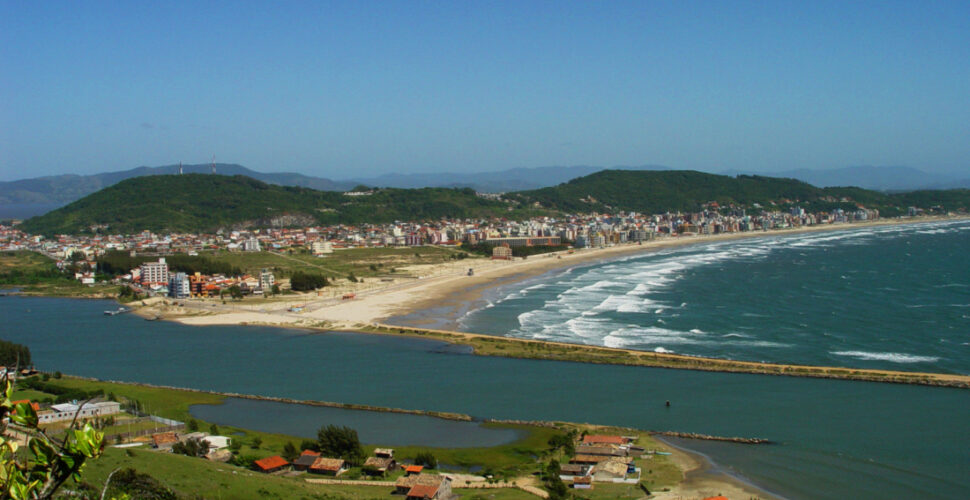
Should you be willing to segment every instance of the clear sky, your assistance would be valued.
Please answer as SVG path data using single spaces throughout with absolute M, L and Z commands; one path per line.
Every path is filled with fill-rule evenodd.
M 555 165 L 663 165 L 676 168 L 767 171 L 859 165 L 905 165 L 936 172 L 970 173 L 970 2 L 820 1 L 637 1 L 514 1 L 180 2 L 0 1 L 0 180 L 64 173 L 88 173 L 178 163 L 228 162 L 264 171 L 294 171 L 337 178 L 395 172 L 476 171 Z

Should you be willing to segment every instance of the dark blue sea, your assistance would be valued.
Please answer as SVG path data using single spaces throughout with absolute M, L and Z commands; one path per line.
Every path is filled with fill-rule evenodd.
M 934 223 L 849 229 L 834 232 L 806 233 L 687 246 L 553 272 L 526 282 L 492 291 L 485 303 L 458 321 L 464 331 L 743 360 L 970 374 L 970 221 Z

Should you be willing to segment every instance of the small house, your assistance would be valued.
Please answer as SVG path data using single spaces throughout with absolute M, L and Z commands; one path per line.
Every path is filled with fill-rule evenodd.
M 405 475 L 408 476 L 419 474 L 423 471 L 424 466 L 418 465 L 409 465 L 405 467 Z
M 299 471 L 307 471 L 309 467 L 313 464 L 320 455 L 320 453 L 312 450 L 304 450 L 300 456 L 292 462 L 293 469 Z
M 583 476 L 579 477 L 575 477 L 573 480 L 572 487 L 575 489 L 592 489 L 592 478 L 589 476 Z
M 273 456 L 254 461 L 254 465 L 257 470 L 264 473 L 271 473 L 283 470 L 283 469 L 290 464 L 286 460 L 279 456 Z
M 342 473 L 346 470 L 346 462 L 341 459 L 322 457 L 317 457 L 311 466 L 309 466 L 308 471 L 312 473 L 325 475 L 336 476 Z
M 171 450 L 174 445 L 180 441 L 178 434 L 174 432 L 166 432 L 164 433 L 159 433 L 151 435 L 151 446 L 154 448 L 164 450 Z
M 452 496 L 451 483 L 449 478 L 442 476 L 434 475 L 421 474 L 417 475 L 400 477 L 395 484 L 396 491 L 406 495 L 407 500 L 429 500 L 450 499 Z
M 393 458 L 383 457 L 378 457 L 368 457 L 364 463 L 362 469 L 365 474 L 372 475 L 383 475 L 388 471 L 396 468 L 396 462 Z
M 628 462 L 622 459 L 616 458 L 612 458 L 600 463 L 595 467 L 594 476 L 597 481 L 608 481 L 614 479 L 625 479 L 628 469 Z
M 579 476 L 579 477 L 586 476 L 590 474 L 591 466 L 583 464 L 562 464 L 560 471 L 560 476 L 570 477 L 574 477 Z
M 606 435 L 587 435 L 583 437 L 582 444 L 587 445 L 613 445 L 617 446 L 626 444 L 632 441 L 632 439 L 624 436 Z

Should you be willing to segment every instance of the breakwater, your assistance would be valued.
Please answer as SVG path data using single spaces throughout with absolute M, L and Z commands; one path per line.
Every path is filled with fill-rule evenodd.
M 396 408 L 359 404 L 289 398 L 228 392 L 223 391 L 207 390 L 156 384 L 111 380 L 104 380 L 90 377 L 70 376 L 73 378 L 90 381 L 176 391 L 209 394 L 223 397 L 303 405 L 389 413 L 395 413 L 434 417 L 449 420 L 470 422 L 474 420 L 471 416 L 460 413 Z
M 360 332 L 424 337 L 473 347 L 475 353 L 480 355 L 618 365 L 767 375 L 861 381 L 970 389 L 970 376 L 962 375 L 853 368 L 763 363 L 691 356 L 569 343 L 545 341 L 403 326 L 375 324 L 358 328 Z
M 688 439 L 727 442 L 742 444 L 777 444 L 770 440 L 759 438 L 729 437 L 718 436 L 696 433 L 668 431 L 650 431 L 650 435 L 655 435 Z

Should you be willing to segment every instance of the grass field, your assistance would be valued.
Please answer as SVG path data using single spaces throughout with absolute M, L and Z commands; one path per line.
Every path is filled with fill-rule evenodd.
M 230 465 L 136 448 L 129 450 L 109 448 L 102 459 L 90 462 L 82 479 L 94 485 L 102 484 L 109 473 L 120 467 L 130 467 L 154 477 L 169 487 L 184 495 L 200 494 L 207 498 L 277 498 L 360 499 L 393 498 L 387 488 L 359 485 L 312 485 L 297 477 L 268 476 Z M 535 474 L 550 458 L 563 458 L 548 454 L 548 438 L 571 429 L 627 435 L 639 434 L 638 444 L 647 449 L 667 449 L 645 432 L 583 425 L 560 424 L 560 428 L 501 423 L 490 423 L 484 425 L 525 430 L 524 438 L 510 444 L 487 448 L 435 448 L 411 446 L 395 447 L 395 456 L 400 461 L 411 461 L 418 452 L 430 451 L 440 463 L 466 470 L 474 466 L 478 474 L 492 475 L 500 481 Z M 136 400 L 151 413 L 186 422 L 193 420 L 188 410 L 192 404 L 220 404 L 225 397 L 212 394 L 64 377 L 50 382 L 60 386 L 113 394 L 119 401 Z M 258 458 L 281 454 L 286 443 L 299 447 L 303 438 L 255 431 L 220 425 L 218 432 L 231 437 L 242 446 L 238 454 Z M 636 464 L 642 468 L 641 482 L 651 489 L 674 485 L 684 477 L 676 465 L 665 456 L 655 456 L 650 459 L 639 459 Z M 596 483 L 594 490 L 577 492 L 577 499 L 642 498 L 642 491 L 637 486 Z M 530 498 L 529 494 L 515 489 L 463 490 L 456 488 L 463 498 L 506 499 Z M 17 397 L 39 399 L 51 396 L 37 391 L 17 391 Z M 209 431 L 210 423 L 196 419 L 198 430 Z M 119 421 L 116 432 L 127 432 L 127 426 Z M 371 454 L 375 446 L 364 446 L 366 453 Z
M 19 288 L 24 294 L 65 297 L 93 297 L 116 296 L 119 290 L 118 286 L 100 283 L 92 286 L 84 285 L 65 274 L 51 274 L 55 269 L 53 260 L 39 253 L 28 251 L 6 251 L 0 253 L 0 288 Z
M 250 274 L 258 273 L 263 268 L 273 269 L 283 277 L 287 276 L 296 271 L 311 272 L 342 279 L 353 273 L 356 277 L 370 277 L 402 274 L 401 268 L 411 266 L 437 264 L 454 261 L 453 257 L 463 253 L 459 248 L 430 246 L 424 247 L 390 248 L 360 248 L 337 250 L 322 257 L 316 257 L 307 252 L 235 252 L 221 251 L 200 253 L 200 256 L 205 256 L 217 261 L 225 262 Z
M 85 467 L 82 478 L 83 482 L 99 486 L 103 485 L 109 474 L 116 469 L 128 467 L 150 475 L 181 495 L 194 498 L 254 500 L 261 499 L 341 499 L 368 500 L 402 498 L 391 494 L 391 488 L 380 486 L 352 485 L 318 485 L 305 482 L 304 476 L 290 477 L 262 474 L 231 465 L 166 453 L 160 453 L 145 449 L 125 449 L 108 448 L 101 459 L 89 462 Z M 488 500 L 522 500 L 536 497 L 514 489 L 480 490 L 454 489 L 462 498 Z

